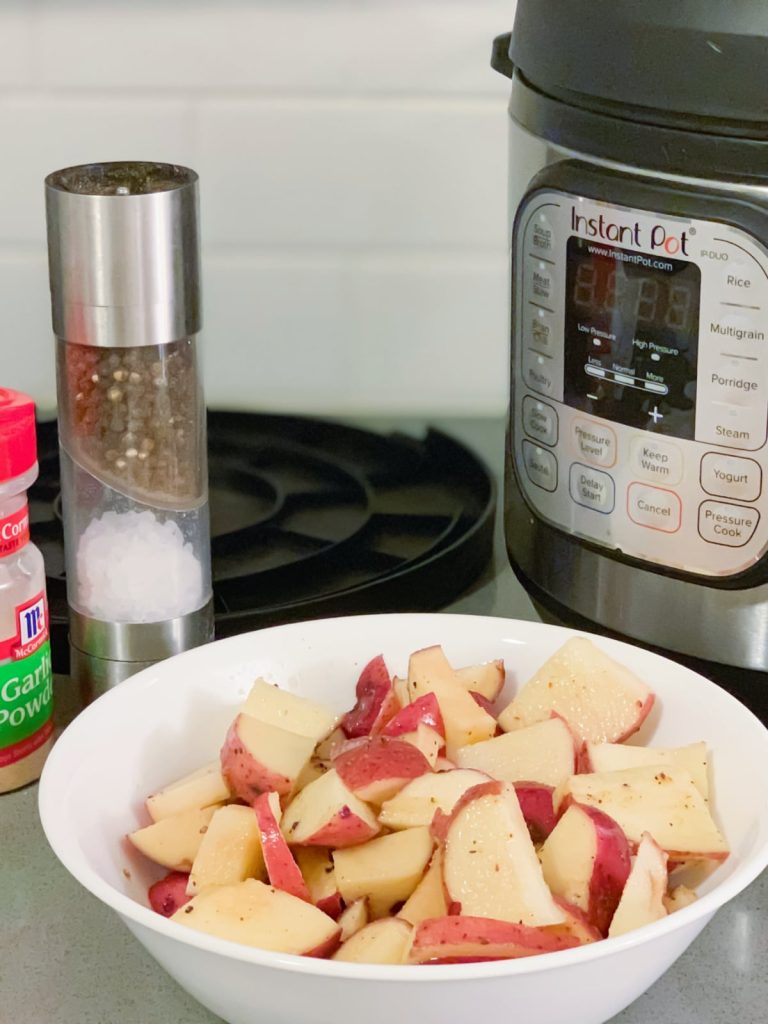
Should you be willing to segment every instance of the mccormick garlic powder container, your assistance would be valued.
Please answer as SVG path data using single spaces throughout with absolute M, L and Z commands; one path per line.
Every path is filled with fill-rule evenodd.
M 48 632 L 48 614 L 45 590 L 45 572 L 42 554 L 29 540 L 29 517 L 26 492 L 38 475 L 34 407 L 32 399 L 18 392 L 0 388 L 0 794 L 16 789 L 38 778 L 52 741 L 52 671 Z

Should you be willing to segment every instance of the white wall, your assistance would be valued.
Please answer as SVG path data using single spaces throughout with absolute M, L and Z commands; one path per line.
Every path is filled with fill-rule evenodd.
M 0 384 L 27 389 L 43 407 L 52 405 L 55 392 L 47 278 L 42 180 L 48 171 L 77 162 L 117 159 L 148 159 L 186 163 L 201 174 L 204 252 L 206 387 L 209 404 L 328 413 L 413 410 L 428 413 L 500 411 L 506 402 L 506 258 L 505 254 L 506 82 L 488 67 L 492 37 L 512 27 L 514 0 L 89 0 L 0 0 Z

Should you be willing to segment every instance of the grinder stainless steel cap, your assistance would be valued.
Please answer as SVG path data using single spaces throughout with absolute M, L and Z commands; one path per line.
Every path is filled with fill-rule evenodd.
M 63 513 L 73 673 L 96 692 L 112 685 L 146 665 L 211 639 L 213 629 L 204 402 L 199 379 L 195 336 L 201 327 L 197 174 L 189 169 L 164 163 L 96 163 L 57 171 L 45 180 L 53 328 L 56 335 Z

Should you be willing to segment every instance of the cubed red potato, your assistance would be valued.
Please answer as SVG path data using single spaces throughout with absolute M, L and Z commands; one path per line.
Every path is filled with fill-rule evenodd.
M 707 803 L 688 772 L 676 767 L 651 765 L 606 772 L 575 775 L 556 791 L 555 802 L 562 808 L 572 801 L 599 808 L 617 822 L 632 844 L 639 845 L 645 832 L 650 833 L 672 860 L 724 860 L 728 855 L 728 846 L 712 817 Z
M 372 810 L 349 789 L 340 778 L 335 769 L 331 769 L 303 789 L 290 803 L 284 812 L 281 822 L 281 829 L 290 845 L 344 847 L 366 842 L 378 834 L 381 828 Z
M 401 734 L 397 739 L 412 745 L 423 754 L 432 771 L 440 759 L 439 752 L 445 748 L 445 738 L 430 726 L 420 723 L 414 732 Z
M 139 851 L 154 862 L 178 872 L 189 872 L 196 856 L 211 819 L 217 808 L 213 807 L 187 811 L 161 819 L 150 825 L 129 834 L 128 838 Z
M 532 840 L 537 845 L 543 843 L 556 826 L 556 816 L 554 808 L 553 795 L 554 787 L 532 782 L 514 782 L 514 787 L 520 807 Z
M 308 902 L 313 902 L 301 871 L 280 830 L 279 822 L 281 818 L 280 800 L 276 792 L 261 794 L 252 804 L 259 828 L 262 853 L 269 881 L 274 887 Z
M 499 716 L 499 724 L 507 733 L 549 718 L 553 712 L 563 717 L 575 733 L 579 743 L 620 742 L 635 733 L 649 714 L 654 702 L 653 692 L 632 671 L 606 654 L 587 637 L 573 637 L 558 649 L 527 683 Z
M 345 907 L 336 883 L 334 866 L 330 851 L 325 847 L 296 847 L 294 853 L 312 901 L 317 907 L 337 920 Z
M 472 917 L 487 917 L 534 927 L 560 923 L 565 919 L 547 886 L 513 786 L 508 783 L 495 782 L 482 785 L 464 794 L 456 806 L 445 831 L 443 867 L 447 900 L 453 912 Z
M 316 744 L 330 734 L 338 722 L 339 716 L 329 709 L 310 700 L 283 689 L 260 678 L 256 680 L 241 710 L 245 714 L 271 725 L 295 734 L 308 737 Z
M 663 898 L 664 905 L 668 913 L 672 913 L 685 907 L 691 904 L 697 900 L 697 892 L 682 883 L 669 890 Z
M 630 872 L 631 858 L 629 844 L 620 826 L 606 814 L 594 807 L 571 803 L 538 853 L 546 882 L 554 895 L 575 906 L 585 914 L 589 922 L 604 936 L 607 932 Z
M 146 806 L 150 816 L 154 822 L 189 811 L 198 810 L 223 803 L 229 800 L 232 794 L 228 785 L 222 774 L 220 762 L 216 761 L 206 765 L 168 785 L 147 798 Z
M 397 738 L 380 735 L 365 739 L 361 744 L 340 754 L 334 761 L 334 768 L 345 785 L 363 801 L 379 804 L 389 799 L 413 779 L 431 772 L 430 764 L 422 752 L 412 744 Z
M 657 748 L 609 743 L 597 744 L 587 743 L 584 754 L 584 772 L 595 773 L 655 765 L 675 767 L 689 773 L 701 795 L 707 800 L 709 795 L 708 772 L 708 756 L 706 744 L 702 741 L 684 746 L 671 748 Z
M 446 901 L 442 865 L 443 856 L 442 848 L 438 847 L 433 854 L 428 870 L 413 892 L 396 915 L 414 926 L 427 919 L 448 915 L 448 906 Z
M 366 924 L 342 944 L 331 959 L 344 962 L 371 963 L 397 965 L 407 961 L 413 928 L 408 922 L 398 918 L 386 917 Z
M 435 646 L 415 652 L 409 659 L 408 682 L 409 693 L 412 701 L 428 693 L 434 693 L 438 701 L 445 728 L 447 756 L 452 760 L 459 747 L 491 738 L 496 734 L 497 724 L 496 719 L 477 704 L 468 691 L 460 684 L 441 647 Z
M 313 753 L 315 744 L 312 738 L 296 734 L 271 724 L 241 713 L 236 718 L 229 730 L 221 754 L 222 773 L 233 793 L 246 803 L 250 803 L 262 792 L 274 791 L 282 795 L 290 794 Z
M 354 901 L 344 909 L 338 919 L 338 923 L 341 930 L 341 941 L 344 942 L 357 932 L 369 922 L 369 916 L 367 900 L 363 897 Z
M 429 692 L 425 694 L 403 707 L 384 728 L 383 735 L 394 737 L 398 737 L 404 734 L 415 732 L 420 724 L 431 728 L 445 740 L 445 727 L 437 698 L 434 693 Z
M 266 876 L 258 823 L 252 809 L 243 805 L 231 804 L 218 809 L 211 819 L 192 865 L 188 885 L 189 894 L 193 895 L 211 886 L 230 885 L 252 877 L 259 878 Z
M 187 892 L 188 874 L 184 872 L 172 871 L 148 888 L 148 899 L 152 909 L 163 916 L 170 918 L 192 898 Z
M 587 944 L 602 940 L 604 936 L 592 925 L 583 911 L 559 897 L 555 896 L 555 902 L 562 911 L 565 917 L 563 924 L 547 926 L 545 930 L 553 934 L 571 936 L 581 945 Z
M 480 694 L 488 701 L 492 703 L 496 701 L 502 691 L 505 681 L 505 668 L 503 659 L 498 659 L 493 661 L 477 665 L 461 667 L 455 670 L 456 676 L 460 684 L 469 691 Z
M 608 932 L 609 937 L 616 937 L 666 917 L 668 912 L 665 902 L 668 881 L 667 856 L 656 843 L 651 835 L 646 833 L 641 840 L 634 861 Z
M 552 786 L 559 786 L 574 773 L 576 753 L 573 735 L 566 722 L 557 716 L 491 739 L 460 748 L 454 757 L 461 768 L 474 768 L 500 780 L 512 782 L 525 781 L 536 782 Z
M 311 904 L 279 889 L 249 878 L 238 884 L 214 887 L 201 893 L 174 914 L 172 919 L 185 927 L 244 945 L 272 951 L 314 957 L 328 957 L 334 952 L 339 942 L 340 930 L 336 922 Z
M 450 771 L 424 775 L 410 782 L 392 798 L 383 804 L 379 816 L 380 824 L 395 830 L 420 826 L 430 826 L 438 809 L 446 814 L 452 812 L 458 801 L 467 791 L 478 785 L 493 781 L 479 771 L 455 769 Z
M 565 950 L 580 945 L 576 939 L 567 935 L 556 935 L 545 929 L 497 919 L 464 915 L 452 915 L 423 921 L 416 927 L 409 956 L 410 963 L 441 962 L 460 962 L 518 958 Z
M 367 897 L 370 914 L 375 919 L 388 914 L 394 905 L 408 899 L 422 878 L 432 856 L 434 844 L 428 828 L 413 828 L 374 839 L 360 846 L 334 851 L 333 857 L 338 887 L 345 901 L 349 903 L 362 897 Z
M 366 736 L 382 730 L 400 708 L 400 703 L 393 689 L 392 680 L 382 655 L 378 655 L 364 667 L 356 684 L 356 705 L 341 719 L 341 727 L 348 738 Z

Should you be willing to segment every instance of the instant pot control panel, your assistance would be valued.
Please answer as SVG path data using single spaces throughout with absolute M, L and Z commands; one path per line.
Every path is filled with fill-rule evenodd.
M 608 176 L 599 198 L 538 183 L 525 197 L 516 218 L 513 242 L 513 363 L 512 436 L 517 481 L 531 509 L 547 523 L 613 553 L 680 573 L 722 580 L 753 568 L 768 548 L 768 254 L 741 217 L 728 217 L 729 200 L 687 201 L 663 188 L 653 206 L 653 185 L 647 184 L 642 208 L 620 202 L 623 187 Z M 698 216 L 680 216 L 693 208 Z

